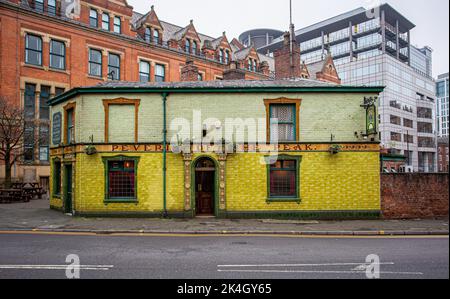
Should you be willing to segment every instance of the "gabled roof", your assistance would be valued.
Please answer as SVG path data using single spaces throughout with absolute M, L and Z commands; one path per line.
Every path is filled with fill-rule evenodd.
M 154 7 L 152 4 L 151 9 L 147 14 L 143 15 L 138 14 L 140 15 L 140 16 L 136 18 L 135 13 L 133 13 L 132 20 L 133 23 L 135 28 L 137 28 L 141 27 L 143 23 L 147 22 L 152 23 L 158 25 L 156 26 L 162 29 L 162 26 L 160 21 L 154 9 Z

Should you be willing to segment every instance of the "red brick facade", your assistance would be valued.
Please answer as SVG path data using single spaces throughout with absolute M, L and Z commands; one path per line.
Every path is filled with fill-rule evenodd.
M 156 80 L 155 71 L 156 66 L 163 66 L 165 71 L 165 81 L 181 81 L 181 71 L 189 57 L 199 74 L 195 76 L 190 72 L 189 79 L 215 80 L 223 78 L 223 74 L 233 60 L 244 67 L 245 79 L 268 79 L 269 72 L 254 49 L 248 49 L 259 68 L 248 70 L 246 56 L 241 61 L 235 53 L 247 50 L 231 47 L 225 34 L 215 39 L 197 32 L 193 22 L 183 28 L 160 20 L 153 6 L 145 16 L 134 12 L 133 8 L 127 4 L 126 0 L 81 0 L 80 15 L 70 19 L 62 18 L 62 0 L 56 0 L 57 6 L 54 12 L 48 7 L 48 1 L 44 0 L 44 6 L 41 10 L 33 0 L 0 0 L 0 94 L 16 105 L 24 106 L 25 84 L 35 85 L 36 123 L 49 124 L 49 119 L 41 120 L 39 116 L 39 100 L 42 89 L 49 90 L 50 98 L 60 91 L 82 86 L 91 86 L 110 79 L 108 66 L 110 54 L 118 55 L 120 62 L 120 81 L 140 81 L 140 61 L 148 62 L 150 82 Z M 41 63 L 34 65 L 25 62 L 25 41 L 27 35 L 32 35 L 41 39 Z M 64 62 L 66 66 L 62 69 L 52 68 L 50 64 L 50 45 L 54 40 L 63 43 L 65 48 Z M 34 160 L 29 163 L 29 167 L 37 170 L 37 177 L 49 175 L 48 161 L 42 161 L 39 156 L 39 148 L 35 148 Z M 101 76 L 90 75 L 89 63 L 90 49 L 101 51 Z M 104 13 L 109 23 L 109 30 L 102 29 Z M 16 172 L 15 177 L 23 177 L 24 166 Z M 91 10 L 97 13 L 96 23 L 90 16 Z M 3 175 L 3 167 L 0 167 L 0 179 Z M 120 19 L 117 33 L 115 23 Z M 190 43 L 186 50 L 186 41 Z M 37 139 L 39 133 L 35 132 Z
M 449 210 L 449 174 L 444 174 L 408 173 L 410 174 L 381 174 L 381 197 L 382 211 L 384 218 L 391 219 L 428 218 L 448 216 Z

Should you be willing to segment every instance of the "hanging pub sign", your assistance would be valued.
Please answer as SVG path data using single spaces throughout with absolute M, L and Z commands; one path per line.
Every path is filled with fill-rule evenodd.
M 52 125 L 53 123 L 52 130 L 52 141 L 54 145 L 59 145 L 61 142 L 61 126 L 62 120 L 61 113 L 59 112 L 54 114 L 53 115 L 53 120 Z
M 376 106 L 377 98 L 371 98 L 364 98 L 364 104 L 360 106 L 366 109 L 366 136 L 378 134 L 377 127 L 377 111 Z

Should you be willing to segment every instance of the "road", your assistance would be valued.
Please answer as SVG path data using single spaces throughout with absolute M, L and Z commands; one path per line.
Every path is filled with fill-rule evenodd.
M 380 261 L 381 279 L 410 279 L 449 278 L 449 237 L 425 237 L 403 238 L 385 237 L 379 238 L 359 237 L 279 237 L 257 236 L 146 236 L 118 235 L 112 236 L 65 234 L 0 233 L 0 278 L 45 278 L 66 279 L 66 257 L 71 254 L 79 255 L 81 265 L 80 277 L 87 279 L 97 278 L 202 279 L 365 279 L 366 256 L 373 254 L 379 255 Z

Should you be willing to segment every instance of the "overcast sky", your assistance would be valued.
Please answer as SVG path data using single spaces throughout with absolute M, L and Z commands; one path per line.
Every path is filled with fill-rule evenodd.
M 192 18 L 197 31 L 217 38 L 225 30 L 229 39 L 236 38 L 244 31 L 255 28 L 270 28 L 282 30 L 287 30 L 289 23 L 289 0 L 150 0 L 128 0 L 129 4 L 133 6 L 135 11 L 143 13 L 148 12 L 153 4 L 160 19 L 181 26 L 186 26 Z M 387 2 L 417 26 L 412 32 L 412 43 L 421 47 L 427 45 L 434 49 L 434 65 L 433 72 L 435 76 L 449 71 L 449 0 L 388 0 Z M 293 0 L 294 14 L 293 19 L 297 29 L 305 27 L 326 19 L 359 7 L 372 7 L 375 0 L 315 0 L 311 1 L 299 0 Z

